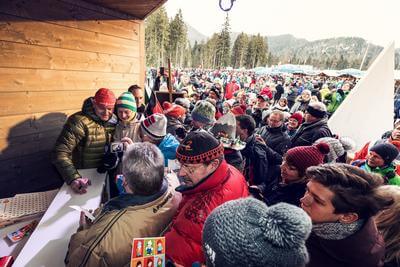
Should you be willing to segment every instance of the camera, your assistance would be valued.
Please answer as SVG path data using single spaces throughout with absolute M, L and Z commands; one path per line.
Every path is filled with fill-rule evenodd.
M 124 150 L 124 146 L 122 142 L 113 142 L 112 144 L 111 142 L 111 146 L 110 150 L 112 153 L 123 152 Z
M 158 72 L 160 72 L 160 76 L 164 76 L 165 70 L 165 68 L 164 67 L 160 67 L 160 71 Z

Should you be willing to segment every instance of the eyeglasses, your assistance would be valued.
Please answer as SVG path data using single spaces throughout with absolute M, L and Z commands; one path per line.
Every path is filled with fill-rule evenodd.
M 193 174 L 196 170 L 197 168 L 198 170 L 199 166 L 188 166 L 184 164 L 181 164 L 181 169 L 183 169 L 186 173 L 191 174 Z

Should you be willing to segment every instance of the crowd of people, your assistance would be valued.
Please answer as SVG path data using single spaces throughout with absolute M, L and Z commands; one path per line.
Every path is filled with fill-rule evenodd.
M 149 76 L 149 85 L 153 91 L 163 91 L 170 83 L 181 97 L 162 103 L 162 111 L 154 112 L 153 106 L 144 104 L 144 90 L 135 84 L 117 98 L 110 89 L 102 88 L 84 102 L 81 111 L 70 116 L 60 134 L 52 154 L 53 163 L 67 184 L 78 194 L 83 194 L 90 190 L 90 180 L 81 176 L 77 170 L 81 168 L 97 168 L 99 172 L 107 172 L 110 186 L 110 196 L 100 208 L 94 212 L 96 219 L 91 223 L 82 215 L 77 233 L 72 236 L 65 261 L 68 266 L 125 266 L 130 265 L 132 238 L 166 236 L 166 266 L 400 266 L 399 218 L 400 210 L 400 169 L 396 165 L 400 147 L 400 122 L 396 121 L 393 128 L 377 140 L 372 140 L 357 152 L 352 137 L 339 137 L 329 128 L 327 121 L 358 81 L 351 78 L 312 77 L 287 75 L 259 75 L 246 71 L 219 71 L 187 70 L 174 72 L 170 77 L 164 72 Z

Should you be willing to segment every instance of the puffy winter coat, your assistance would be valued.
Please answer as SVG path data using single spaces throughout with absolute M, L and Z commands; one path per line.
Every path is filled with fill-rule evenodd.
M 231 82 L 226 85 L 225 90 L 225 99 L 229 100 L 230 99 L 232 98 L 234 93 L 240 89 L 239 85 L 237 84 L 235 80 L 232 80 Z
M 314 142 L 320 138 L 325 137 L 331 137 L 333 136 L 327 124 L 327 120 L 326 119 L 322 119 L 311 123 L 306 123 L 308 122 L 303 123 L 297 131 L 291 138 L 291 142 L 290 147 L 291 148 L 299 146 L 309 146 L 313 144 Z
M 209 214 L 218 206 L 228 201 L 248 196 L 248 189 L 244 177 L 239 171 L 228 164 L 224 160 L 214 173 L 193 187 L 187 188 L 180 186 L 176 190 L 182 193 L 182 200 L 176 216 L 173 221 L 170 229 L 166 236 L 166 251 L 167 257 L 176 263 L 191 267 L 193 262 L 205 262 L 202 247 L 202 231 L 204 223 Z
M 115 129 L 116 119 L 113 118 L 107 122 L 102 121 L 95 113 L 92 105 L 91 98 L 87 98 L 84 103 L 81 111 L 74 114 L 69 117 L 60 134 L 56 142 L 55 147 L 52 152 L 51 160 L 64 180 L 69 184 L 75 179 L 82 177 L 76 169 L 96 168 L 102 166 L 102 160 L 105 150 L 105 145 L 110 141 Z
M 327 107 L 327 111 L 332 114 L 333 113 L 335 112 L 340 105 L 344 100 L 349 93 L 349 91 L 344 91 L 340 89 L 335 92 L 332 93 L 325 96 L 325 103 Z
M 170 174 L 164 181 L 160 192 L 150 196 L 138 196 L 130 194 L 125 194 L 115 198 L 106 203 L 100 214 L 96 218 L 93 225 L 87 229 L 79 231 L 72 236 L 70 241 L 68 254 L 65 260 L 67 266 L 111 267 L 116 266 L 129 266 L 131 254 L 133 238 L 150 237 L 158 237 L 170 222 L 175 214 L 181 198 L 180 194 L 175 192 L 174 188 L 178 185 L 178 181 L 175 175 Z
M 172 160 L 176 159 L 176 152 L 178 145 L 179 147 L 179 142 L 173 135 L 169 134 L 167 134 L 158 146 L 158 147 L 161 151 L 163 153 L 165 162 L 165 166 L 168 166 L 168 160 Z
M 290 143 L 290 139 L 288 135 L 286 130 L 286 126 L 282 125 L 282 126 L 274 128 L 272 128 L 268 126 L 264 126 L 259 129 L 257 133 L 263 138 L 267 146 L 268 146 L 276 152 L 282 155 L 286 152 Z
M 267 186 L 276 179 L 275 173 L 273 170 L 276 165 L 280 165 L 282 162 L 282 156 L 263 143 L 257 140 L 254 134 L 247 138 L 246 143 L 246 147 L 240 152 L 244 158 L 245 162 L 244 171 L 245 177 L 248 181 L 250 185 L 260 185 Z

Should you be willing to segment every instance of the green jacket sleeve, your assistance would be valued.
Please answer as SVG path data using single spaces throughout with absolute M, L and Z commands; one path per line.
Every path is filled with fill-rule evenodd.
M 400 176 L 398 175 L 396 175 L 396 176 L 388 180 L 388 184 L 391 185 L 393 185 L 400 186 Z
M 86 135 L 84 122 L 83 122 L 81 117 L 74 115 L 72 115 L 65 124 L 63 129 L 60 135 L 57 140 L 51 156 L 52 162 L 55 166 L 60 174 L 67 184 L 70 184 L 73 180 L 81 177 L 73 163 L 72 158 L 72 153 L 79 143 Z

